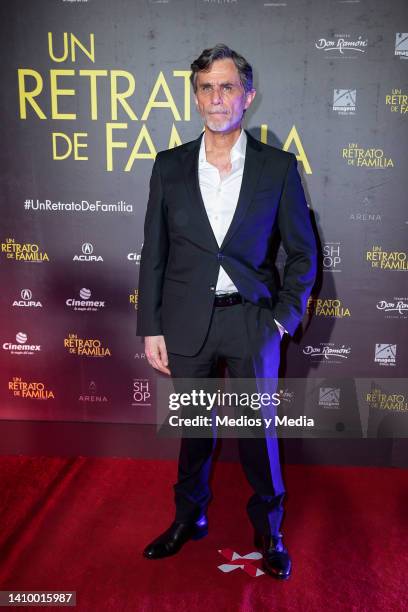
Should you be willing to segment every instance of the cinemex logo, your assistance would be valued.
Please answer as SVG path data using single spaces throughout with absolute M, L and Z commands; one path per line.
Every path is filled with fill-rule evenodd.
M 141 256 L 141 251 L 139 252 L 132 252 L 128 253 L 127 257 L 128 261 L 130 261 L 135 264 L 138 265 L 140 264 Z M 143 248 L 143 243 L 142 246 Z
M 396 360 L 397 344 L 385 344 L 377 343 L 375 346 L 375 352 L 374 361 L 380 365 L 385 366 L 396 366 Z
M 324 52 L 325 56 L 330 58 L 334 57 L 345 58 L 355 57 L 365 52 L 368 45 L 368 39 L 364 39 L 360 36 L 353 40 L 349 34 L 337 34 L 332 38 L 320 38 L 315 43 L 315 48 Z
M 400 57 L 402 59 L 408 59 L 408 33 L 396 33 L 395 46 L 395 55 Z
M 104 403 L 108 402 L 108 398 L 104 394 L 98 393 L 97 386 L 95 381 L 90 381 L 87 391 L 83 393 L 78 397 L 78 401 L 86 403 Z
M 102 256 L 93 254 L 94 248 L 91 243 L 86 242 L 82 244 L 81 251 L 82 249 L 82 255 L 74 255 L 73 261 L 88 262 L 102 262 L 103 260 Z
M 97 300 L 91 300 L 91 291 L 87 288 L 82 288 L 79 292 L 79 299 L 70 298 L 66 300 L 66 306 L 76 311 L 96 312 L 104 308 L 105 308 L 105 301 Z
M 32 299 L 32 293 L 30 289 L 23 289 L 20 294 L 21 300 L 14 300 L 12 306 L 15 307 L 38 308 L 42 308 L 42 304 L 40 301 Z
M 333 98 L 333 111 L 337 112 L 338 115 L 343 116 L 351 116 L 356 114 L 356 89 L 334 89 Z
M 308 345 L 303 348 L 303 353 L 313 359 L 320 362 L 335 363 L 340 363 L 342 359 L 346 359 L 350 356 L 351 352 L 351 347 L 343 345 L 341 347 L 337 347 L 332 343 L 320 343 L 320 345 L 316 347 Z
M 386 318 L 408 318 L 408 298 L 393 297 L 393 301 L 381 300 L 377 302 L 376 307 L 380 311 L 384 312 Z
M 324 408 L 335 409 L 340 408 L 340 388 L 324 387 L 320 387 L 319 392 L 319 406 L 323 406 Z
M 16 344 L 10 342 L 6 342 L 2 344 L 3 350 L 9 351 L 11 354 L 22 355 L 32 355 L 37 352 L 41 351 L 41 345 L 31 344 L 27 344 L 28 337 L 26 333 L 22 332 L 18 332 L 16 335 Z

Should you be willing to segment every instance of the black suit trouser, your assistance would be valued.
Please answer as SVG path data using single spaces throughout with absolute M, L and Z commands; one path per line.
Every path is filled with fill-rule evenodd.
M 280 354 L 280 334 L 273 319 L 271 311 L 244 300 L 242 304 L 214 308 L 209 329 L 204 343 L 199 352 L 191 357 L 168 352 L 170 370 L 173 379 L 211 378 L 217 375 L 218 360 L 222 359 L 226 364 L 231 379 L 253 379 L 255 389 L 261 392 L 275 393 L 276 389 Z M 238 437 L 240 460 L 246 476 L 254 492 L 247 503 L 247 511 L 254 528 L 265 535 L 278 534 L 283 515 L 283 500 L 285 492 L 281 471 L 277 436 L 268 434 L 262 437 Z M 197 520 L 206 510 L 212 494 L 208 482 L 215 441 L 215 437 L 199 438 L 182 437 L 180 447 L 177 482 L 174 486 L 176 511 L 176 521 Z

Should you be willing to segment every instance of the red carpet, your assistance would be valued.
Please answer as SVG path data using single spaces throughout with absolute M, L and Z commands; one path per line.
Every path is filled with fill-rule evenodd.
M 249 488 L 238 464 L 217 463 L 213 484 L 214 500 L 209 510 L 210 534 L 201 541 L 188 543 L 177 556 L 161 561 L 147 561 L 140 555 L 144 545 L 170 523 L 173 515 L 172 489 L 176 468 L 175 462 L 120 459 L 21 457 L 2 457 L 1 462 L 0 491 L 1 506 L 0 565 L 0 590 L 77 590 L 77 611 L 141 611 L 146 612 L 243 611 L 390 611 L 407 610 L 408 540 L 407 536 L 408 490 L 407 473 L 401 469 L 304 466 L 285 466 L 286 482 L 289 493 L 284 527 L 285 539 L 293 559 L 293 576 L 286 582 L 279 582 L 265 575 L 251 577 L 261 562 L 238 559 L 229 563 L 225 549 L 244 555 L 253 552 L 251 529 L 245 511 Z M 218 565 L 244 565 L 229 572 L 221 572 Z

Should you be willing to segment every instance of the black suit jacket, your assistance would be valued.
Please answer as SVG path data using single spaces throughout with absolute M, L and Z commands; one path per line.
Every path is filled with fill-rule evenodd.
M 252 303 L 272 310 L 274 316 L 292 335 L 303 316 L 316 273 L 316 243 L 299 174 L 295 155 L 261 143 L 247 133 L 247 145 L 242 184 L 235 213 L 222 245 L 218 246 L 207 215 L 199 187 L 198 172 L 198 160 L 201 138 L 158 154 L 153 167 L 144 230 L 144 242 L 141 255 L 139 286 L 137 334 L 143 336 L 164 335 L 168 351 L 187 356 L 195 355 L 201 347 L 209 327 L 219 269 L 221 264 L 242 295 Z M 274 263 L 280 237 L 287 255 L 282 287 Z

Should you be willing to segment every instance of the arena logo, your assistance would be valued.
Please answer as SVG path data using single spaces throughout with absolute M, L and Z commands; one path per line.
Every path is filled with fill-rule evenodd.
M 40 381 L 23 381 L 21 377 L 13 377 L 11 381 L 8 382 L 8 388 L 12 393 L 14 397 L 19 397 L 25 399 L 46 400 L 55 398 L 54 392 L 46 387 L 44 383 Z
M 98 393 L 97 386 L 95 381 L 90 381 L 87 391 L 78 396 L 78 401 L 85 403 L 107 403 L 108 399 L 106 395 Z
M 340 388 L 324 387 L 319 387 L 319 398 L 318 405 L 325 408 L 334 409 L 338 409 L 340 406 Z
M 333 111 L 342 116 L 354 116 L 356 113 L 356 89 L 334 89 L 333 96 Z
M 346 58 L 355 57 L 361 53 L 365 53 L 368 43 L 368 39 L 363 39 L 363 37 L 359 35 L 356 39 L 352 39 L 350 34 L 337 34 L 332 38 L 320 38 L 315 43 L 315 48 L 325 53 L 327 58 L 331 58 L 334 56 L 342 58 L 342 57 Z
M 395 55 L 403 59 L 408 59 L 408 33 L 396 33 L 395 46 Z
M 133 293 L 129 294 L 129 303 L 133 305 L 134 305 L 134 309 L 137 310 L 138 306 L 138 291 L 140 291 L 136 288 L 135 288 Z
M 82 244 L 81 251 L 82 249 L 82 255 L 74 255 L 73 261 L 88 262 L 104 262 L 102 256 L 98 255 L 97 256 L 93 254 L 94 248 L 92 244 L 88 242 Z
M 1 245 L 1 252 L 5 254 L 6 259 L 11 259 L 16 261 L 33 262 L 40 263 L 44 261 L 49 262 L 48 254 L 44 251 L 40 251 L 39 245 L 34 243 L 17 243 L 14 238 L 7 238 Z
M 105 308 L 105 301 L 97 300 L 90 300 L 91 295 L 91 291 L 87 288 L 81 288 L 79 292 L 79 299 L 70 298 L 66 300 L 66 306 L 73 309 L 74 311 L 91 312 L 96 312 L 104 308 Z
M 395 366 L 396 364 L 397 344 L 388 344 L 376 343 L 375 346 L 375 350 L 374 361 L 380 365 L 385 366 Z
M 347 160 L 347 165 L 361 168 L 374 169 L 385 169 L 394 167 L 394 160 L 390 157 L 386 157 L 383 149 L 377 148 L 364 148 L 359 146 L 358 143 L 349 143 L 347 147 L 343 148 L 341 154 L 343 159 Z
M 111 352 L 108 347 L 104 347 L 99 339 L 88 338 L 84 339 L 77 336 L 79 335 L 72 333 L 74 334 L 68 334 L 68 337 L 64 339 L 64 347 L 67 348 L 69 353 L 75 355 L 79 356 L 103 358 L 106 357 L 111 357 Z
M 326 317 L 342 318 L 352 316 L 349 308 L 343 305 L 342 301 L 339 299 L 333 299 L 327 298 L 323 299 L 317 298 L 309 298 L 307 305 L 307 312 L 315 316 Z
M 408 298 L 393 297 L 393 301 L 381 300 L 376 303 L 376 308 L 381 311 L 386 315 L 386 318 L 395 318 L 404 319 L 408 318 Z
M 401 89 L 394 88 L 391 90 L 391 94 L 386 94 L 385 99 L 385 103 L 390 109 L 391 113 L 395 113 L 404 114 L 408 113 L 408 93 L 403 93 Z
M 408 269 L 407 253 L 402 251 L 384 251 L 381 246 L 374 245 L 371 250 L 366 252 L 366 261 L 370 262 L 372 268 L 375 268 L 392 271 L 407 271 Z
M 21 355 L 32 355 L 36 353 L 41 351 L 41 345 L 35 344 L 27 344 L 28 336 L 25 332 L 18 332 L 16 335 L 16 340 L 17 344 L 12 343 L 8 342 L 3 343 L 3 350 L 9 351 L 10 354 Z
M 381 388 L 375 388 L 366 394 L 366 401 L 370 408 L 381 410 L 387 410 L 403 412 L 408 411 L 408 399 L 406 394 L 402 393 L 385 393 Z
M 149 379 L 133 379 L 132 398 L 132 406 L 143 407 L 151 406 L 151 402 L 150 383 Z
M 14 307 L 37 308 L 42 308 L 42 304 L 40 301 L 32 299 L 32 293 L 30 289 L 22 289 L 20 294 L 21 300 L 14 300 L 12 306 Z
M 340 254 L 341 242 L 326 242 L 323 246 L 323 271 L 336 272 L 342 272 L 340 267 L 341 263 L 341 252 Z
M 382 217 L 380 213 L 368 212 L 368 209 L 363 211 L 350 213 L 349 219 L 353 221 L 364 222 L 378 222 L 382 221 Z M 372 196 L 365 196 L 362 201 L 362 203 L 366 209 L 367 209 L 373 205 L 373 200 Z
M 313 360 L 324 363 L 340 363 L 351 355 L 351 347 L 343 345 L 336 347 L 334 343 L 320 343 L 319 346 L 306 345 L 303 349 L 303 354 L 309 357 Z

